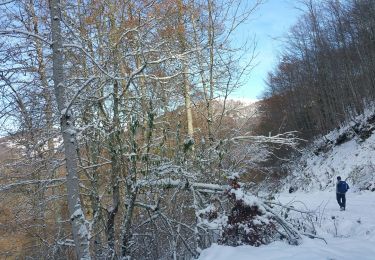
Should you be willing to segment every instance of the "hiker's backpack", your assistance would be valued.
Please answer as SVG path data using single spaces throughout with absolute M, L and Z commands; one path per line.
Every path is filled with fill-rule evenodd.
M 338 193 L 346 193 L 349 188 L 348 184 L 344 181 L 340 181 L 338 184 L 338 185 L 337 189 Z

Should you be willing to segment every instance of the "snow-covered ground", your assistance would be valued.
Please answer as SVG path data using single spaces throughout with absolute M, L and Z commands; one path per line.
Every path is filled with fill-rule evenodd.
M 215 244 L 201 253 L 200 260 L 218 260 L 277 259 L 303 259 L 358 260 L 375 259 L 375 117 L 373 107 L 345 126 L 335 130 L 306 148 L 301 157 L 290 166 L 290 174 L 283 182 L 283 192 L 276 195 L 276 200 L 282 204 L 303 210 L 313 212 L 314 223 L 317 233 L 322 239 L 304 237 L 301 245 L 293 246 L 281 241 L 258 247 L 246 246 L 232 247 Z M 336 178 L 339 174 L 347 181 L 351 187 L 347 194 L 347 202 L 346 211 L 340 211 L 335 196 L 335 190 Z M 291 186 L 298 191 L 291 194 L 287 192 Z
M 318 259 L 345 260 L 356 259 L 358 260 L 375 259 L 375 193 L 370 191 L 356 192 L 349 191 L 347 194 L 347 211 L 340 211 L 335 198 L 335 193 L 331 191 L 317 191 L 308 193 L 300 192 L 290 194 L 284 193 L 278 195 L 277 199 L 284 204 L 291 203 L 294 207 L 306 210 L 306 208 L 315 211 L 317 218 L 317 227 L 318 235 L 325 239 L 327 243 L 320 239 L 312 239 L 304 237 L 302 245 L 296 246 L 292 246 L 280 241 L 264 246 L 259 247 L 245 246 L 234 247 L 224 246 L 214 244 L 209 248 L 203 251 L 199 259 L 202 260 L 229 260 L 268 259 L 296 259 L 313 260 Z

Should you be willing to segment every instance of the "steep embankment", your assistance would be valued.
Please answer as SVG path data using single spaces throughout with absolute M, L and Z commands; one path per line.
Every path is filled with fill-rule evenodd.
M 306 191 L 317 190 L 333 190 L 335 186 L 336 177 L 340 175 L 344 180 L 345 178 L 353 190 L 375 190 L 375 134 L 373 134 L 375 127 L 375 116 L 374 112 L 369 110 L 362 115 L 357 117 L 350 123 L 338 129 L 319 139 L 306 149 L 298 160 L 290 166 L 291 175 L 286 179 L 285 185 L 288 189 L 291 185 L 295 189 L 302 189 Z

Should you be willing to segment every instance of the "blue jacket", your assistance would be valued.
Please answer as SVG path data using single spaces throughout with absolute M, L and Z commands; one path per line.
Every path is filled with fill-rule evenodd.
M 341 194 L 345 194 L 349 188 L 349 186 L 346 182 L 341 180 L 342 181 L 339 181 L 336 185 L 336 193 Z

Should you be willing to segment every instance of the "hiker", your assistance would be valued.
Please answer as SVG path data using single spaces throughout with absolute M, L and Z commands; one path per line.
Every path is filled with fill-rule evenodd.
M 336 198 L 338 203 L 340 207 L 340 210 L 345 210 L 346 204 L 346 199 L 345 195 L 348 189 L 349 189 L 349 185 L 344 181 L 342 181 L 340 176 L 337 177 L 336 192 Z

